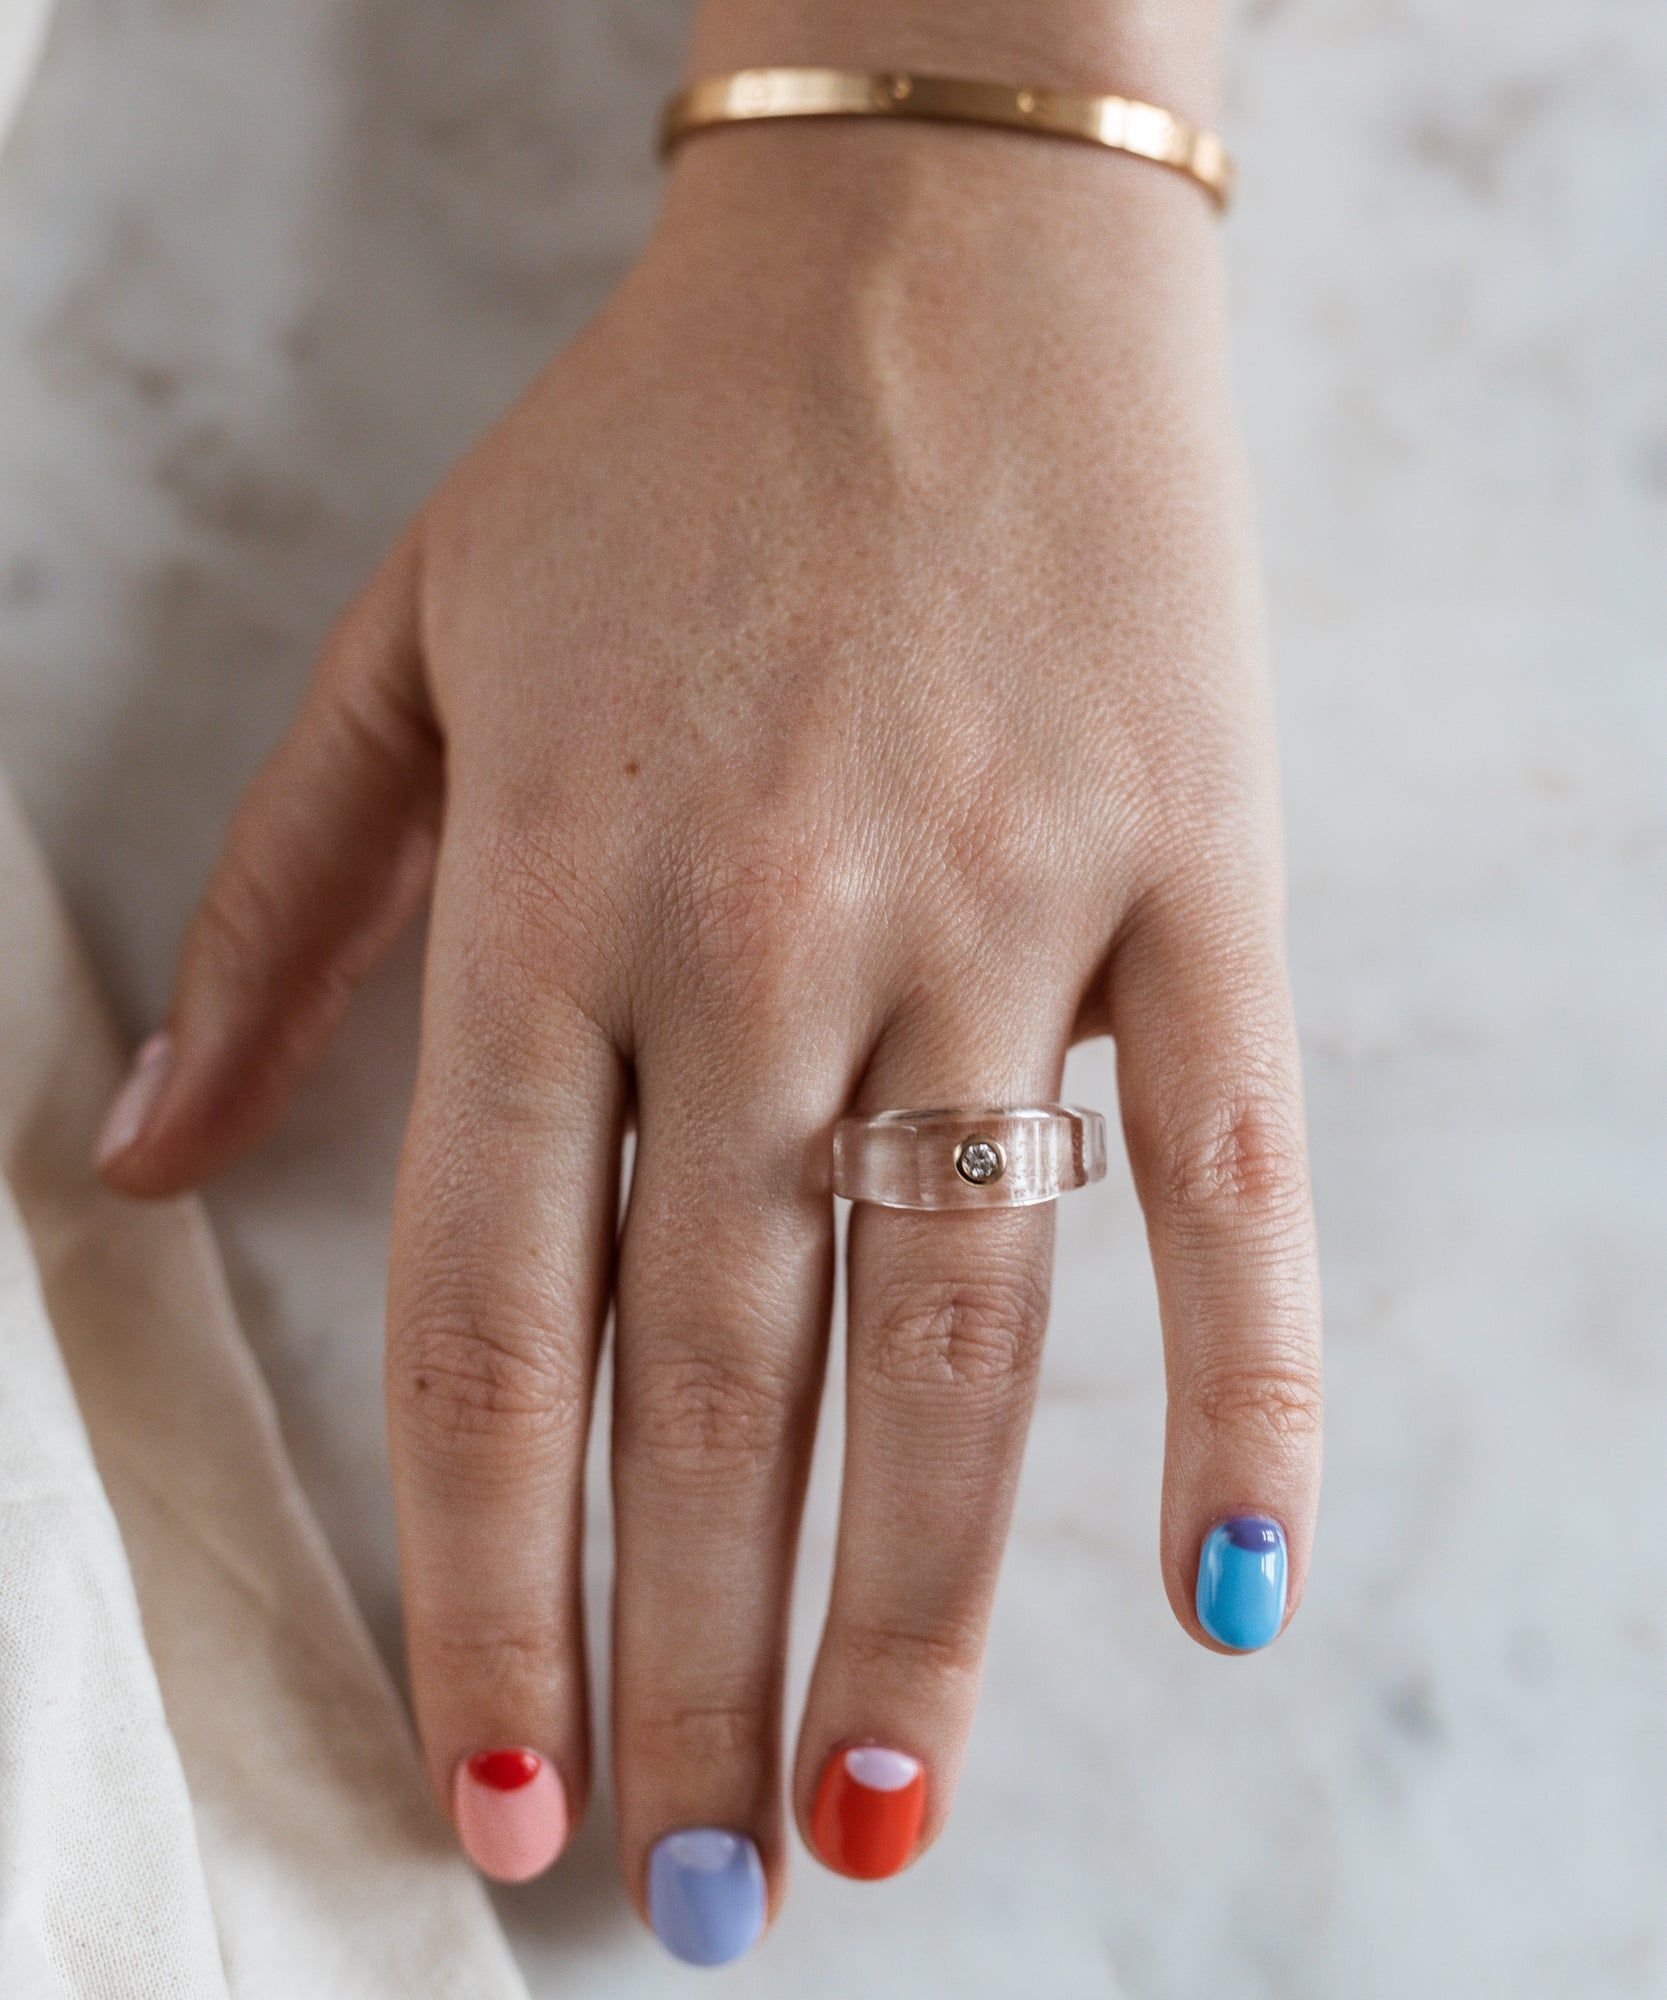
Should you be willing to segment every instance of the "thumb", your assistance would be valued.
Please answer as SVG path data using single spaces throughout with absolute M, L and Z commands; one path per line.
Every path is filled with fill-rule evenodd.
M 335 1029 L 357 984 L 392 944 L 420 904 L 432 873 L 441 795 L 440 741 L 424 693 L 418 637 L 416 549 L 409 535 L 329 639 L 297 721 L 251 784 L 236 814 L 209 889 L 187 933 L 166 1028 L 146 1043 L 111 1107 L 97 1147 L 97 1168 L 112 1186 L 140 1196 L 174 1193 L 218 1171 L 264 1136 Z

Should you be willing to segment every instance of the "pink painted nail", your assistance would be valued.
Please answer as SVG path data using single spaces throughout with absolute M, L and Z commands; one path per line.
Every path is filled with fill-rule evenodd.
M 140 1136 L 168 1080 L 173 1064 L 173 1042 L 167 1033 L 159 1032 L 146 1041 L 138 1052 L 107 1113 L 95 1150 L 95 1166 L 104 1168 L 129 1149 Z
M 562 1851 L 570 1825 L 565 1791 L 552 1763 L 535 1751 L 517 1746 L 480 1751 L 461 1760 L 453 1779 L 453 1814 L 460 1840 L 468 1856 L 484 1874 L 503 1882 L 525 1882 L 546 1870 Z

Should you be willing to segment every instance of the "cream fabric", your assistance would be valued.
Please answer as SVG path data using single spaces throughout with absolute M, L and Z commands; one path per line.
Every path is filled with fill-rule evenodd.
M 88 1171 L 91 1137 L 121 1068 L 115 1039 L 37 852 L 0 777 L 0 1995 L 6 2000 L 509 2000 L 525 1994 L 491 1910 L 428 1795 L 399 1705 L 286 1461 L 264 1389 L 238 1331 L 201 1211 L 192 1200 L 141 1208 L 105 1194 Z M 44 42 L 47 0 L 0 0 L 0 140 Z
M 119 1072 L 118 1053 L 82 961 L 9 795 L 0 793 L 0 1785 L 0 1993 L 8 2000 L 209 2000 L 509 2000 L 523 1991 L 481 1887 L 460 1859 L 426 1791 L 396 1698 L 289 1471 L 263 1389 L 237 1330 L 198 1204 L 130 1205 L 100 1191 L 85 1164 L 100 1109 Z
M 105 1195 L 87 1171 L 90 1136 L 120 1068 L 115 1041 L 31 841 L 0 779 L 0 1995 L 16 2000 L 511 2000 L 523 1992 L 481 1888 L 459 1860 L 419 1773 L 397 1702 L 287 1466 L 263 1389 L 236 1328 L 200 1211 L 193 1201 L 142 1210 Z M 45 37 L 46 0 L 0 0 L 0 139 Z
M 120 1064 L 87 974 L 9 795 L 0 795 L 0 1335 L 0 1987 L 7 2000 L 70 1996 L 342 2000 L 506 2000 L 522 1991 L 488 1905 L 427 1795 L 396 1699 L 288 1470 L 262 1387 L 234 1324 L 201 1213 L 191 1200 L 142 1209 L 104 1194 L 87 1174 L 88 1144 Z

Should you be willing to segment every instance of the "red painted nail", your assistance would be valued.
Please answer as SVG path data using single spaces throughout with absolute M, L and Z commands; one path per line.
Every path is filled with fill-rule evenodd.
M 899 1872 L 915 1855 L 927 1801 L 925 1776 L 921 1762 L 901 1752 L 877 1746 L 855 1746 L 834 1752 L 823 1769 L 811 1818 L 812 1842 L 819 1857 L 832 1869 L 857 1879 L 878 1880 Z
M 479 1752 L 469 1758 L 467 1769 L 471 1779 L 494 1790 L 505 1792 L 517 1790 L 533 1782 L 543 1768 L 543 1759 L 534 1751 L 511 1748 Z
M 453 1778 L 453 1816 L 464 1850 L 483 1873 L 503 1882 L 522 1882 L 542 1873 L 560 1854 L 570 1826 L 565 1791 L 553 1766 L 537 1752 L 525 1748 L 503 1747 L 475 1753 L 459 1762 Z

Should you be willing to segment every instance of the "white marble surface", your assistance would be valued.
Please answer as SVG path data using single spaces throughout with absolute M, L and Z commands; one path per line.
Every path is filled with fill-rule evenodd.
M 1667 1140 L 1667 320 L 1660 194 L 1667 185 L 1667 17 L 1656 0 L 1254 0 L 1242 16 L 1232 118 L 1246 189 L 1232 228 L 1242 378 L 1263 506 L 1289 780 L 1297 973 L 1327 1270 L 1333 1399 L 1327 1504 L 1308 1606 L 1274 1655 L 1231 1665 L 1189 1647 L 1167 1616 L 1153 1558 L 1161 1391 L 1150 1292 L 1127 1188 L 1067 1206 L 1056 1326 L 978 1734 L 953 1832 L 906 1885 L 852 1890 L 803 1865 L 785 1923 L 725 1984 L 737 1996 L 1198 2000 L 1400 2000 L 1406 1993 L 1614 2000 L 1667 1994 Z M 292 703 L 315 638 L 410 503 L 602 295 L 652 213 L 644 128 L 682 33 L 674 1 L 67 0 L 0 188 L 0 745 L 133 1030 L 161 1005 L 175 939 L 233 796 Z M 380 1238 L 413 1007 L 409 956 L 378 987 L 279 1143 L 215 1199 L 238 1289 L 310 1487 L 379 1632 L 394 1622 L 377 1400 Z M 504 1903 L 539 1994 L 670 1995 L 686 1986 L 625 1911 L 601 1814 L 553 1881 Z M 804 1631 L 812 1629 L 831 1521 L 825 1457 L 809 1538 Z M 1108 1063 L 1080 1058 L 1079 1093 L 1109 1099 Z

